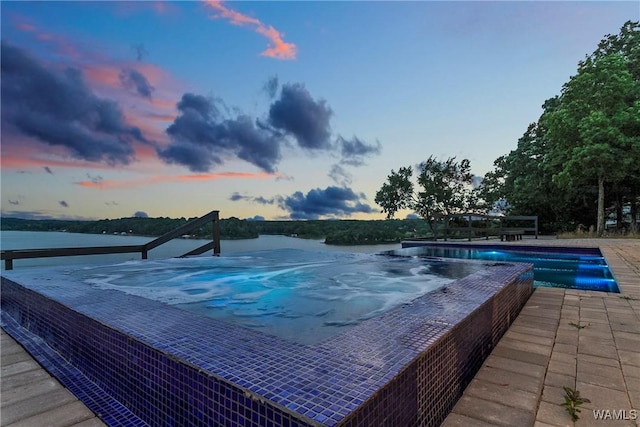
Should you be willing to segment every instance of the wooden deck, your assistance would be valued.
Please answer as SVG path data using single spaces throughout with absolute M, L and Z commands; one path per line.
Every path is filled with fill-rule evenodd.
M 0 342 L 1 356 L 0 426 L 22 427 L 35 427 L 39 426 L 58 427 L 74 426 L 79 427 L 89 427 L 106 426 L 102 421 L 71 393 L 46 371 L 26 352 L 22 347 L 2 329 Z

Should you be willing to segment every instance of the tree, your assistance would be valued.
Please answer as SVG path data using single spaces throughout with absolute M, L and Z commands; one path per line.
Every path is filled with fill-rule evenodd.
M 608 35 L 600 43 L 595 51 L 578 64 L 577 74 L 564 84 L 560 95 L 547 100 L 543 106 L 544 112 L 536 123 L 532 124 L 519 141 L 516 149 L 494 161 L 495 170 L 487 174 L 481 193 L 484 198 L 505 197 L 510 205 L 510 213 L 537 213 L 542 223 L 558 229 L 577 223 L 586 224 L 596 222 L 598 234 L 604 233 L 606 205 L 614 201 L 620 219 L 624 203 L 630 203 L 633 219 L 637 210 L 638 193 L 640 189 L 640 24 L 629 21 L 623 26 L 619 35 Z M 597 200 L 597 213 L 592 207 Z
M 491 207 L 496 200 L 507 200 L 506 213 L 514 215 L 530 215 L 534 214 L 538 216 L 540 229 L 544 231 L 554 231 L 560 229 L 575 228 L 576 222 L 580 223 L 589 217 L 591 207 L 585 195 L 590 195 L 590 189 L 583 187 L 579 188 L 575 187 L 561 189 L 559 185 L 553 181 L 553 176 L 559 169 L 549 162 L 548 154 L 549 150 L 544 128 L 540 121 L 530 124 L 523 136 L 518 140 L 516 149 L 494 161 L 494 170 L 486 174 L 478 190 L 481 199 L 485 200 L 485 207 Z M 555 108 L 557 97 L 546 101 L 543 107 L 546 112 L 542 115 L 548 114 Z
M 561 166 L 559 171 L 553 176 L 553 180 L 564 188 L 585 185 L 592 181 L 597 182 L 598 189 L 597 206 L 597 233 L 602 236 L 605 225 L 605 183 L 619 184 L 630 174 L 636 174 L 640 157 L 640 81 L 634 79 L 630 71 L 627 59 L 619 53 L 606 55 L 590 57 L 580 63 L 577 75 L 564 85 L 558 108 L 545 117 L 548 128 L 547 134 L 551 146 L 550 155 L 553 162 Z
M 413 167 L 401 167 L 396 173 L 393 169 L 387 180 L 376 194 L 375 202 L 382 207 L 382 212 L 386 213 L 388 219 L 393 217 L 399 209 L 412 209 L 428 223 L 432 233 L 437 236 L 435 223 L 439 217 L 456 213 L 466 212 L 475 207 L 476 201 L 475 194 L 472 189 L 472 180 L 473 176 L 470 171 L 470 160 L 464 159 L 459 163 L 455 161 L 455 156 L 444 161 L 438 161 L 433 156 L 416 166 L 418 189 L 412 181 Z
M 591 55 L 595 57 L 599 57 L 615 53 L 622 55 L 627 61 L 629 71 L 636 82 L 640 82 L 640 22 L 627 21 L 623 26 L 618 35 L 607 35 L 600 43 L 597 50 Z M 617 193 L 616 202 L 618 226 L 622 218 L 623 198 L 629 203 L 632 222 L 632 230 L 637 231 L 635 218 L 637 218 L 640 189 L 640 164 L 636 164 L 635 169 L 632 169 L 622 182 L 615 186 L 614 189 Z M 640 130 L 636 125 L 635 134 L 640 136 Z
M 494 203 L 500 200 L 508 201 L 506 211 L 511 214 L 522 215 L 527 215 L 545 213 L 549 218 L 540 218 L 540 223 L 553 222 L 553 212 L 547 202 L 549 194 L 547 190 L 550 179 L 546 179 L 541 159 L 544 148 L 543 138 L 541 138 L 541 130 L 537 123 L 531 123 L 524 135 L 517 141 L 517 148 L 506 155 L 501 156 L 494 161 L 494 170 L 487 173 L 484 177 L 478 191 L 485 210 L 490 209 Z

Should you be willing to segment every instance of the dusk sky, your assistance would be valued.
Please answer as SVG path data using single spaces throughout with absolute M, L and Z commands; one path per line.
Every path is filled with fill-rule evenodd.
M 617 34 L 626 20 L 640 20 L 640 2 L 457 2 L 346 2 L 223 2 L 210 0 L 182 2 L 46 2 L 1 2 L 2 72 L 1 215 L 28 218 L 93 219 L 128 217 L 142 211 L 152 217 L 195 217 L 218 208 L 223 218 L 308 219 L 322 218 L 384 219 L 373 199 L 391 170 L 416 164 L 430 157 L 470 159 L 473 173 L 480 176 L 492 169 L 493 160 L 515 148 L 527 125 L 538 120 L 543 102 L 559 93 L 585 55 L 592 53 L 605 34 Z

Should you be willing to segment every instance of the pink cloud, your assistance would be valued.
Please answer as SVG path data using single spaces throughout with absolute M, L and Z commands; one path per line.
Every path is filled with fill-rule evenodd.
M 17 24 L 17 28 L 21 30 L 21 31 L 30 32 L 34 32 L 36 31 L 36 27 L 32 25 L 27 23 L 22 22 Z
M 282 174 L 261 172 L 256 173 L 238 172 L 223 172 L 219 173 L 194 174 L 190 175 L 158 175 L 144 178 L 125 180 L 78 181 L 75 184 L 85 188 L 98 189 L 127 189 L 154 184 L 169 182 L 183 182 L 206 181 L 225 179 L 260 179 L 279 178 Z
M 67 40 L 64 36 L 47 32 L 37 23 L 32 22 L 27 18 L 16 15 L 12 17 L 14 27 L 31 36 L 50 52 L 54 53 L 53 56 L 38 54 L 39 61 L 48 67 L 59 72 L 68 67 L 81 70 L 88 87 L 98 97 L 115 101 L 124 116 L 126 123 L 140 129 L 146 140 L 154 142 L 161 146 L 169 142 L 165 129 L 176 117 L 175 104 L 184 91 L 181 83 L 168 71 L 156 65 L 131 59 L 126 60 L 105 56 L 100 46 L 87 46 Z M 44 163 L 65 168 L 113 168 L 98 162 L 88 162 L 71 158 L 64 147 L 44 146 L 37 138 L 27 137 L 16 130 L 5 127 L 3 133 L 1 165 L 8 170 L 16 170 L 38 168 Z M 147 145 L 134 143 L 133 148 L 135 152 L 134 161 L 127 167 L 136 170 L 145 170 L 149 167 L 154 167 L 156 171 L 164 165 L 158 158 L 155 145 Z M 123 70 L 135 70 L 143 75 L 154 89 L 151 98 L 140 96 L 125 87 L 120 76 Z
M 93 64 L 84 67 L 84 71 L 85 75 L 89 81 L 95 84 L 107 86 L 111 88 L 115 88 L 120 89 L 121 87 L 118 76 L 120 71 L 115 65 L 111 64 L 107 65 Z
M 180 84 L 172 77 L 170 73 L 158 66 L 151 64 L 129 61 L 95 61 L 84 65 L 82 68 L 88 80 L 94 87 L 99 88 L 106 89 L 111 96 L 118 95 L 123 95 L 126 91 L 121 80 L 120 76 L 123 69 L 130 69 L 135 70 L 143 75 L 152 87 L 157 88 L 153 93 L 151 98 L 142 100 L 156 111 L 160 115 L 164 116 L 173 114 L 177 100 L 183 92 Z
M 165 70 L 155 65 L 151 64 L 129 61 L 101 61 L 87 64 L 82 67 L 88 81 L 93 88 L 103 96 L 117 100 L 120 105 L 127 122 L 139 128 L 147 138 L 160 143 L 166 142 L 167 138 L 165 131 L 167 125 L 173 121 L 177 115 L 175 106 L 183 91 L 180 84 Z M 134 69 L 145 76 L 150 85 L 157 89 L 153 93 L 151 98 L 143 98 L 127 91 L 119 77 L 123 69 Z
M 120 74 L 123 69 L 133 69 L 144 75 L 152 86 L 163 87 L 175 87 L 176 85 L 169 73 L 165 70 L 152 64 L 129 61 L 118 61 L 112 60 L 110 61 L 102 61 L 89 63 L 83 66 L 83 70 L 90 81 L 95 84 L 107 86 L 111 89 L 122 89 L 122 83 L 120 79 Z
M 65 38 L 48 33 L 41 30 L 35 25 L 25 22 L 19 17 L 13 18 L 20 21 L 15 24 L 18 29 L 24 32 L 31 33 L 34 35 L 37 40 L 47 43 L 53 47 L 53 51 L 60 54 L 74 58 L 79 58 L 81 55 L 77 49 L 69 42 Z
M 149 9 L 151 9 L 156 13 L 160 15 L 174 16 L 180 13 L 180 8 L 176 6 L 175 2 L 163 0 L 145 0 L 143 1 L 112 1 L 113 5 L 110 4 L 110 10 L 114 12 L 118 17 L 124 18 L 145 12 Z
M 257 19 L 243 14 L 227 7 L 223 5 L 221 0 L 204 0 L 205 4 L 218 12 L 213 18 L 223 18 L 228 20 L 231 24 L 244 27 L 250 27 L 252 30 L 268 39 L 270 43 L 268 48 L 261 53 L 261 55 L 273 58 L 288 60 L 295 59 L 297 54 L 297 48 L 295 44 L 285 42 L 283 39 L 284 34 L 278 31 L 270 25 L 266 25 Z
M 173 114 L 176 102 L 185 90 L 169 71 L 153 64 L 138 61 L 117 59 L 106 57 L 101 53 L 105 50 L 98 46 L 86 46 L 68 41 L 65 37 L 59 35 L 47 33 L 36 25 L 29 22 L 27 18 L 14 16 L 15 27 L 24 32 L 33 34 L 36 39 L 47 45 L 53 46 L 52 50 L 64 58 L 56 60 L 59 66 L 65 67 L 69 66 L 81 69 L 83 73 L 93 88 L 103 92 L 101 96 L 110 97 L 115 97 L 117 101 L 125 101 L 130 103 L 131 99 L 124 97 L 126 91 L 119 76 L 124 69 L 133 69 L 144 75 L 152 87 L 156 88 L 151 99 L 144 100 L 154 109 L 160 109 L 156 113 L 163 116 Z M 158 7 L 166 11 L 171 10 L 175 7 L 163 1 L 151 3 L 157 11 Z
M 60 168 L 113 170 L 113 166 L 102 162 L 94 162 L 71 157 L 65 147 L 48 145 L 45 147 L 38 139 L 15 132 L 10 126 L 3 129 L 0 163 L 0 168 L 7 172 L 40 169 L 45 165 Z M 130 170 L 146 171 L 147 170 L 156 171 L 164 165 L 158 157 L 154 146 L 135 142 L 133 144 L 134 154 L 132 163 L 126 168 Z M 160 132 L 148 126 L 140 129 L 149 137 L 164 136 Z
M 66 153 L 62 147 L 48 147 L 45 153 L 39 143 L 34 143 L 30 138 L 20 136 L 10 135 L 11 142 L 7 142 L 3 141 L 2 154 L 0 158 L 0 164 L 1 168 L 7 171 L 15 171 L 29 169 L 41 169 L 45 164 L 51 167 L 66 168 L 86 168 L 111 170 L 113 167 L 103 163 L 86 161 L 70 158 Z
M 152 6 L 155 11 L 159 14 L 163 15 L 172 14 L 178 13 L 178 9 L 174 5 L 167 1 L 161 0 L 157 1 L 152 2 Z
M 241 172 L 223 172 L 219 173 L 194 174 L 188 175 L 177 175 L 177 181 L 191 181 L 212 180 L 226 178 L 231 178 L 238 179 L 236 178 L 247 179 L 260 179 L 277 178 L 282 175 L 279 173 L 275 173 L 259 172 L 255 173 Z

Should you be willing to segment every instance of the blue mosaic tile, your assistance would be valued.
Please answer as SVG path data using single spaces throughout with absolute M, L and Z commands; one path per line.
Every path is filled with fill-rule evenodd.
M 124 407 L 107 407 L 109 425 L 119 425 L 122 410 L 129 411 L 150 425 L 249 425 L 253 426 L 380 425 L 384 419 L 395 425 L 429 425 L 442 421 L 490 350 L 531 294 L 533 278 L 526 271 L 527 266 L 501 263 L 492 265 L 402 306 L 364 322 L 340 335 L 313 346 L 296 344 L 243 327 L 195 315 L 155 302 L 113 291 L 100 290 L 76 283 L 53 269 L 49 272 L 11 274 L 11 280 L 2 277 L 2 315 L 28 327 L 53 349 L 73 363 L 99 392 L 89 396 L 80 385 L 82 398 L 98 402 L 108 398 L 117 399 Z
M 41 339 L 20 326 L 16 321 L 3 310 L 1 314 L 2 328 L 25 348 L 42 366 L 54 376 L 92 411 L 110 426 L 133 426 L 148 427 L 148 425 L 91 381 L 78 369 L 69 363 Z

